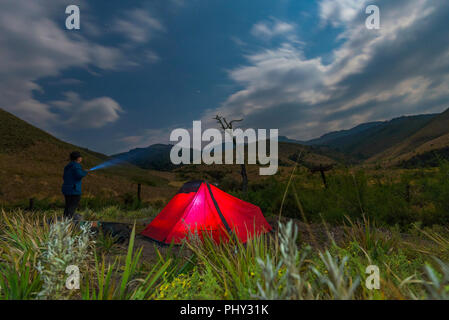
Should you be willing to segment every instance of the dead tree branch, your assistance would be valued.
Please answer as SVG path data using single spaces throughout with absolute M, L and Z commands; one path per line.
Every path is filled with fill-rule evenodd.
M 233 130 L 233 124 L 236 122 L 240 122 L 244 120 L 242 119 L 236 119 L 229 122 L 227 121 L 225 117 L 222 117 L 218 115 L 217 114 L 215 118 L 212 118 L 217 121 L 218 124 L 222 127 L 223 131 L 225 131 L 229 129 Z M 241 167 L 242 185 L 242 190 L 245 194 L 247 192 L 248 180 L 246 168 L 246 166 L 244 163 L 240 165 L 242 166 Z M 232 136 L 233 140 L 233 144 L 236 145 L 236 138 Z

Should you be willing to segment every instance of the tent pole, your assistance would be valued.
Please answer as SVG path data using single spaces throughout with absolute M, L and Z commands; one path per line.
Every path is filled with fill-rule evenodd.
M 232 231 L 229 226 L 229 225 L 223 215 L 222 211 L 221 211 L 215 198 L 210 187 L 209 183 L 206 180 L 206 184 L 209 191 L 211 197 L 214 203 L 214 205 L 220 217 L 220 218 L 225 226 L 226 230 L 231 234 L 231 230 Z

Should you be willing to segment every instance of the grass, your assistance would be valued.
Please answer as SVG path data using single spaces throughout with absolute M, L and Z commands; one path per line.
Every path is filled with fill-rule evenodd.
M 381 231 L 370 224 L 369 220 L 349 221 L 345 227 L 345 236 L 321 251 L 298 240 L 299 231 L 296 222 L 280 223 L 277 236 L 267 235 L 254 238 L 245 245 L 231 238 L 230 242 L 218 244 L 206 235 L 202 242 L 192 238 L 183 245 L 189 253 L 187 259 L 182 258 L 170 248 L 163 252 L 154 247 L 156 259 L 150 263 L 142 257 L 142 248 L 135 248 L 135 227 L 125 252 L 115 255 L 98 248 L 88 252 L 82 248 L 99 246 L 97 240 L 87 231 L 68 222 L 58 221 L 48 224 L 48 216 L 25 218 L 26 212 L 2 212 L 0 252 L 0 299 L 7 299 L 203 299 L 435 299 L 446 298 L 448 294 L 449 265 L 442 261 L 447 261 L 447 234 L 427 229 L 416 228 L 416 234 L 406 242 L 397 240 L 393 230 Z M 75 256 L 83 278 L 79 291 L 72 292 L 62 286 L 64 278 L 58 277 Z M 381 273 L 381 290 L 368 290 L 364 284 L 366 279 L 365 268 L 373 264 L 379 266 Z M 425 252 L 420 249 L 424 238 L 434 244 Z M 64 254 L 68 249 L 81 254 Z M 59 289 L 47 291 L 49 287 Z
M 131 235 L 126 255 L 108 256 L 100 245 L 97 250 L 93 250 L 97 245 L 96 241 L 87 224 L 79 226 L 75 225 L 69 221 L 53 218 L 53 222 L 49 223 L 51 217 L 45 216 L 27 217 L 27 213 L 20 211 L 6 213 L 2 211 L 0 242 L 0 299 L 145 299 L 154 293 L 154 288 L 159 285 L 162 275 L 175 272 L 180 262 L 180 258 L 167 258 L 159 254 L 159 260 L 150 267 L 141 259 L 142 248 L 136 249 L 134 245 L 135 227 Z M 65 272 L 68 265 L 76 265 L 84 276 L 79 292 L 66 289 L 65 285 L 67 276 Z
M 260 206 L 265 215 L 277 215 L 282 207 L 282 216 L 299 219 L 305 222 L 320 223 L 323 219 L 329 224 L 340 225 L 346 222 L 346 217 L 357 220 L 369 219 L 379 227 L 397 226 L 403 231 L 409 231 L 417 222 L 426 227 L 437 225 L 446 225 L 449 217 L 449 162 L 442 161 L 438 168 L 413 170 L 377 170 L 358 168 L 339 168 L 327 173 L 327 188 L 324 187 L 319 174 L 314 175 L 303 168 L 298 168 L 293 175 L 277 178 L 271 177 L 262 182 L 254 183 L 250 185 L 248 194 L 244 194 L 236 190 L 230 191 L 236 196 Z M 296 169 L 291 168 L 290 172 Z
M 141 269 L 141 259 L 142 249 L 134 250 L 135 228 L 133 228 L 129 243 L 124 265 L 118 258 L 111 264 L 107 264 L 105 256 L 95 257 L 95 271 L 94 276 L 88 274 L 81 292 L 82 299 L 87 300 L 114 300 L 118 299 L 125 300 L 140 300 L 148 298 L 152 295 L 159 281 L 164 273 L 171 271 L 176 268 L 176 264 L 171 259 L 165 260 L 161 258 L 150 270 Z M 138 277 L 145 274 L 142 278 Z
M 112 205 L 99 210 L 94 210 L 87 208 L 83 210 L 79 211 L 85 220 L 117 221 L 130 221 L 136 219 L 146 219 L 155 217 L 160 210 L 154 208 L 150 206 L 134 210 L 123 210 L 120 206 Z
M 402 170 L 395 171 L 339 169 L 328 175 L 328 188 L 324 188 L 319 176 L 310 174 L 300 167 L 287 180 L 281 177 L 270 178 L 261 183 L 253 183 L 245 196 L 234 190 L 235 195 L 259 205 L 277 230 L 275 234 L 256 237 L 244 245 L 230 236 L 229 242 L 218 244 L 207 236 L 201 242 L 193 236 L 180 247 L 160 248 L 143 243 L 137 238 L 135 226 L 127 245 L 118 245 L 112 235 L 101 233 L 94 235 L 79 226 L 59 220 L 61 209 L 28 212 L 19 210 L 2 211 L 0 218 L 0 299 L 224 299 L 367 299 L 374 300 L 399 299 L 447 299 L 449 294 L 449 278 L 448 187 L 449 165 L 442 162 L 438 168 L 426 171 Z M 84 218 L 91 220 L 133 222 L 153 217 L 160 211 L 160 206 L 128 207 L 113 204 L 91 209 L 87 203 L 80 211 Z M 79 291 L 69 291 L 64 287 L 65 267 L 73 262 L 75 256 L 82 274 Z M 369 265 L 378 266 L 380 273 L 380 290 L 369 290 L 365 283 L 368 276 L 366 270 Z M 277 224 L 280 207 L 282 217 Z

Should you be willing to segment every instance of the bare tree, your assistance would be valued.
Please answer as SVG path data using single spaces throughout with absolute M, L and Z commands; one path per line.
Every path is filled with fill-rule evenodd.
M 233 129 L 233 125 L 235 122 L 239 122 L 243 121 L 243 119 L 239 119 L 233 120 L 229 122 L 223 117 L 222 117 L 218 115 L 213 119 L 216 120 L 218 124 L 219 123 L 221 127 L 224 131 L 226 134 L 226 130 L 231 130 Z M 247 174 L 245 161 L 241 166 L 242 186 L 242 190 L 245 194 L 247 191 L 248 183 L 248 179 Z M 236 138 L 232 135 L 233 143 L 236 147 Z

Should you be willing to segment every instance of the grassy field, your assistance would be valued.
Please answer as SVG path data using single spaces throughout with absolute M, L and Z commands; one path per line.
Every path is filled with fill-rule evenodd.
M 253 239 L 245 245 L 235 242 L 219 245 L 208 239 L 202 242 L 192 238 L 181 247 L 158 248 L 154 245 L 137 241 L 133 230 L 127 247 L 116 244 L 107 235 L 99 234 L 94 236 L 87 226 L 76 227 L 68 221 L 59 221 L 51 225 L 44 223 L 46 217 L 37 215 L 30 219 L 22 212 L 3 212 L 1 223 L 0 262 L 0 298 L 5 299 L 279 299 L 437 299 L 448 298 L 449 265 L 441 261 L 447 261 L 449 250 L 448 230 L 421 229 L 416 227 L 414 234 L 403 235 L 395 230 L 377 230 L 366 220 L 360 223 L 348 222 L 338 239 L 333 238 L 334 228 L 329 226 L 326 232 L 328 242 L 318 238 L 316 227 L 300 224 L 305 230 L 298 231 L 298 224 L 292 220 L 279 224 L 277 235 L 267 235 Z M 67 265 L 78 265 L 81 275 L 80 290 L 69 290 L 65 288 Z M 368 265 L 377 265 L 380 270 L 380 290 L 369 290 L 365 283 L 367 275 L 364 271 Z M 317 237 L 309 244 L 302 239 L 309 231 L 312 238 Z
M 438 168 L 417 170 L 387 170 L 367 168 L 338 168 L 327 174 L 327 189 L 318 175 L 296 167 L 285 168 L 289 174 L 251 183 L 249 191 L 245 196 L 238 191 L 238 180 L 228 184 L 226 191 L 259 205 L 276 232 L 253 239 L 245 245 L 235 242 L 218 245 L 209 239 L 202 242 L 193 237 L 181 246 L 159 247 L 137 234 L 159 211 L 165 202 L 130 209 L 119 205 L 91 208 L 87 202 L 80 211 L 86 220 L 120 221 L 130 223 L 134 228 L 128 243 L 118 244 L 111 235 L 93 232 L 86 223 L 80 226 L 55 218 L 61 215 L 61 209 L 30 212 L 17 209 L 3 210 L 0 219 L 0 299 L 445 299 L 449 297 L 449 231 L 447 227 L 449 186 L 448 185 L 449 165 L 442 162 Z M 73 264 L 79 267 L 81 277 L 80 290 L 65 289 L 66 267 Z M 377 265 L 380 271 L 380 290 L 369 290 L 365 282 L 368 276 L 365 269 L 370 265 Z

